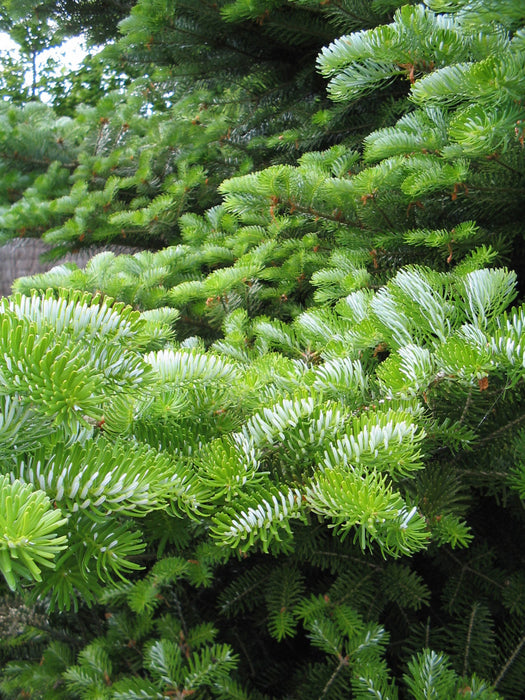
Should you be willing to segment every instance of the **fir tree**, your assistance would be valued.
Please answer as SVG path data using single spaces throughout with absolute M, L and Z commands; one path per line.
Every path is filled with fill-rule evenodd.
M 294 162 L 303 151 L 342 142 L 358 144 L 373 126 L 391 124 L 397 112 L 393 101 L 379 104 L 372 98 L 359 105 L 328 108 L 324 83 L 315 68 L 316 54 L 344 28 L 356 26 L 353 13 L 282 1 L 267 9 L 224 3 L 162 3 L 141 1 L 121 25 L 122 37 L 118 45 L 106 47 L 102 59 L 110 69 L 100 70 L 100 63 L 92 59 L 65 97 L 58 90 L 57 108 L 70 118 L 56 119 L 52 109 L 30 103 L 17 110 L 6 104 L 0 115 L 4 127 L 0 150 L 9 175 L 4 180 L 8 189 L 2 199 L 2 240 L 19 235 L 41 237 L 54 246 L 58 257 L 66 250 L 111 241 L 155 249 L 180 240 L 179 216 L 186 211 L 201 212 L 220 201 L 216 188 L 226 177 L 246 173 L 276 162 Z M 388 11 L 376 12 L 359 20 L 359 27 L 388 16 Z M 91 107 L 79 107 L 75 116 L 70 116 L 79 97 L 88 99 Z M 92 94 L 98 78 L 100 85 L 98 102 Z M 132 79 L 128 89 L 121 88 Z
M 155 249 L 124 257 L 107 253 L 94 257 L 84 271 L 65 264 L 42 276 L 17 280 L 14 295 L 1 301 L 1 511 L 0 568 L 4 576 L 2 689 L 7 698 L 181 698 L 335 700 L 342 698 L 521 698 L 525 665 L 525 587 L 521 549 L 525 479 L 524 305 L 520 302 L 524 149 L 523 9 L 516 3 L 429 2 L 396 8 L 390 3 L 241 2 L 210 6 L 142 1 L 123 24 L 122 57 L 142 62 L 135 82 L 125 97 L 108 98 L 53 127 L 66 130 L 68 145 L 37 137 L 25 147 L 19 135 L 24 118 L 48 134 L 52 112 L 39 104 L 6 112 L 4 147 L 6 199 L 11 178 L 23 192 L 4 212 L 6 237 L 23 225 L 64 247 L 87 234 L 110 241 L 119 226 Z M 299 66 L 313 86 L 315 57 L 336 108 L 303 102 L 283 132 L 283 116 L 300 85 L 275 91 L 275 108 L 266 113 L 256 76 L 272 66 L 285 39 L 291 48 L 281 65 Z M 210 149 L 210 131 L 230 124 L 224 94 L 233 99 L 239 132 Z M 177 70 L 188 70 L 195 88 L 187 94 L 165 97 Z M 216 96 L 192 123 L 187 116 L 203 94 Z M 176 177 L 159 155 L 176 141 Z M 232 59 L 249 45 L 253 63 Z M 229 64 L 232 86 L 219 96 Z M 220 25 L 216 43 L 202 41 Z M 331 130 L 340 118 L 346 126 L 337 136 Z M 298 115 L 311 115 L 302 133 Z M 175 114 L 181 129 L 168 131 Z

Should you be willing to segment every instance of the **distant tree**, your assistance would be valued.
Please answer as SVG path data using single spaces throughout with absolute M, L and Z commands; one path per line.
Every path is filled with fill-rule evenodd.
M 12 105 L 23 104 L 29 101 L 32 96 L 32 87 L 26 83 L 26 77 L 31 67 L 22 57 L 14 55 L 9 51 L 2 49 L 0 52 L 0 87 L 3 101 L 8 102 Z
M 45 26 L 48 33 L 64 36 L 76 36 L 85 34 L 93 44 L 102 44 L 118 36 L 118 23 L 128 15 L 136 0 L 4 0 L 0 4 L 0 26 L 9 31 L 20 32 L 21 27 L 29 25 L 33 27 L 39 24 Z
M 216 187 L 226 178 L 279 162 L 295 162 L 302 153 L 313 148 L 324 148 L 343 141 L 356 147 L 372 127 L 391 124 L 404 109 L 409 82 L 385 90 L 380 99 L 370 96 L 353 105 L 332 106 L 326 98 L 324 83 L 315 68 L 316 54 L 344 28 L 351 29 L 389 18 L 390 11 L 371 11 L 357 17 L 345 9 L 279 1 L 270 9 L 198 2 L 178 5 L 140 2 L 121 25 L 122 39 L 85 64 L 64 93 L 62 85 L 53 80 L 50 88 L 59 112 L 69 114 L 82 99 L 92 106 L 70 120 L 56 120 L 52 110 L 29 106 L 8 117 L 1 147 L 16 186 L 10 186 L 10 209 L 6 209 L 1 233 L 4 239 L 19 235 L 39 236 L 56 246 L 57 253 L 103 241 L 116 241 L 154 248 L 180 240 L 179 217 L 185 211 L 201 212 L 220 201 Z M 12 136 L 19 131 L 24 134 L 22 145 Z M 40 184 L 36 191 L 32 184 L 37 176 Z

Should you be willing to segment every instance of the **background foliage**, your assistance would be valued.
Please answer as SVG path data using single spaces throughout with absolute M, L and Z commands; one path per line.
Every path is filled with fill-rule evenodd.
M 457 698 L 521 698 L 525 666 L 525 581 L 521 546 L 525 489 L 523 245 L 525 82 L 525 12 L 515 1 L 417 3 L 293 0 L 220 2 L 140 0 L 132 7 L 117 3 L 91 35 L 107 46 L 53 92 L 51 105 L 25 94 L 0 105 L 0 204 L 2 237 L 39 236 L 54 246 L 54 256 L 98 242 L 125 242 L 139 249 L 135 255 L 98 254 L 82 271 L 70 263 L 15 283 L 13 296 L 1 300 L 0 527 L 2 693 L 7 698 L 218 698 L 222 699 Z M 36 17 L 46 41 L 53 41 L 55 18 L 66 17 L 65 31 L 78 31 L 97 4 L 2 3 L 4 25 L 15 34 L 21 18 Z

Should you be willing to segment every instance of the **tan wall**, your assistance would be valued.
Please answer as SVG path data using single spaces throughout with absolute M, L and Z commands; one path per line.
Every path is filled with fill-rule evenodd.
M 76 254 L 70 253 L 59 261 L 41 263 L 40 256 L 50 248 L 39 239 L 31 239 L 17 238 L 0 247 L 0 296 L 10 295 L 12 282 L 17 278 L 44 272 L 61 263 L 67 261 L 76 263 L 81 268 L 85 266 L 90 258 L 99 252 L 106 250 L 111 250 L 116 253 L 129 253 L 137 252 L 137 249 L 121 246 L 107 246 L 98 248 L 94 247 L 83 250 Z

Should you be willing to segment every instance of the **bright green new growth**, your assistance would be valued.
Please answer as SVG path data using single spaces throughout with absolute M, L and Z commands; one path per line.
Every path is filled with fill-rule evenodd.
M 29 486 L 17 480 L 10 481 L 9 476 L 2 476 L 0 484 L 0 569 L 10 589 L 14 591 L 19 587 L 22 578 L 42 582 L 41 567 L 55 568 L 54 558 L 67 547 L 67 536 L 56 533 L 67 521 L 60 510 L 54 510 L 50 499 L 41 491 L 35 491 Z

